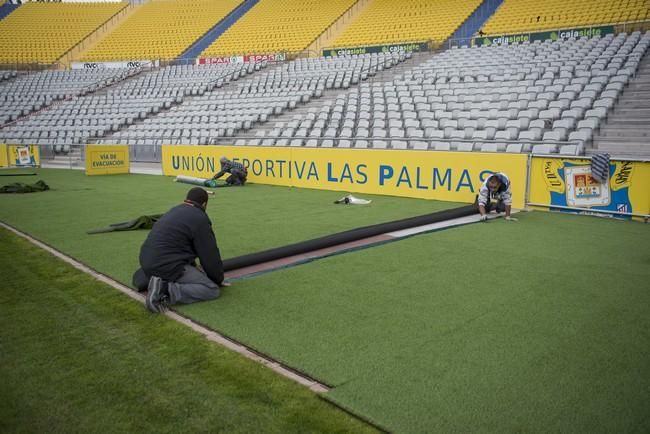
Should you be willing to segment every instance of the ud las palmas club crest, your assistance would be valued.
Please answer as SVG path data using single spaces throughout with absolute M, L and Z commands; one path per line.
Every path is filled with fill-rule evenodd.
M 578 162 L 559 159 L 550 159 L 543 162 L 543 174 L 547 189 L 550 194 L 550 204 L 555 205 L 582 208 L 590 208 L 594 211 L 601 210 L 619 211 L 628 213 L 633 212 L 629 194 L 633 171 L 632 162 L 620 161 L 610 163 L 609 175 L 607 180 L 601 183 L 594 179 L 591 172 L 591 165 L 584 162 Z
M 580 207 L 605 206 L 609 205 L 611 200 L 610 196 L 610 192 L 607 184 L 608 180 L 603 183 L 596 181 L 592 176 L 590 166 L 578 166 L 574 167 L 565 167 L 566 193 L 566 201 L 569 206 Z
M 23 166 L 34 165 L 35 161 L 33 157 L 29 146 L 15 147 L 15 164 L 18 166 Z

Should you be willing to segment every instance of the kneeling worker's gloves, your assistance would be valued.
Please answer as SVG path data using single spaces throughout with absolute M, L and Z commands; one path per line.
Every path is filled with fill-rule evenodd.
M 505 219 L 506 221 L 510 221 L 517 222 L 518 220 L 519 219 L 510 216 L 506 216 Z

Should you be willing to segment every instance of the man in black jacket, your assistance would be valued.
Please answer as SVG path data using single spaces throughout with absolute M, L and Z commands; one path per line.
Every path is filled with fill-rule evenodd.
M 141 248 L 139 259 L 142 269 L 149 280 L 146 307 L 153 312 L 162 312 L 167 305 L 184 304 L 215 299 L 220 295 L 220 286 L 228 286 L 224 281 L 223 265 L 211 222 L 205 211 L 208 200 L 208 193 L 198 186 L 188 191 L 184 202 L 170 210 L 156 222 Z M 196 262 L 198 257 L 202 270 L 197 267 Z

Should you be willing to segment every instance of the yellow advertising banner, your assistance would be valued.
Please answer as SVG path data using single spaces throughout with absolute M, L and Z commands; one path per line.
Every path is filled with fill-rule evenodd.
M 129 148 L 125 145 L 88 145 L 86 148 L 86 175 L 105 175 L 129 173 Z
M 5 144 L 0 144 L 0 167 L 8 167 L 9 163 L 8 162 L 8 154 L 7 145 Z
M 504 172 L 511 178 L 513 194 L 513 206 L 521 209 L 524 205 L 527 162 L 527 156 L 522 154 L 486 154 L 480 153 L 345 149 L 318 149 L 277 147 L 201 146 L 163 145 L 162 153 L 163 173 L 168 176 L 182 175 L 209 178 L 219 171 L 219 158 L 223 155 L 248 167 L 248 179 L 252 182 L 267 184 L 333 190 L 358 193 L 377 194 L 473 203 L 483 181 L 493 172 Z
M 31 166 L 31 167 L 40 165 L 40 148 L 36 145 L 7 145 L 7 166 Z
M 650 163 L 646 162 L 624 161 L 614 160 L 610 161 L 608 181 L 602 183 L 595 180 L 591 174 L 591 161 L 586 159 L 564 158 L 532 157 L 530 172 L 530 202 L 539 204 L 591 209 L 595 211 L 602 210 L 641 214 L 650 214 Z

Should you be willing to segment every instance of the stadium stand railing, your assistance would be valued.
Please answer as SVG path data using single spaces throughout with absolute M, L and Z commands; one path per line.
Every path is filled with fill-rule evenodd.
M 350 23 L 355 21 L 360 13 L 365 10 L 372 0 L 358 0 L 331 23 L 322 33 L 317 36 L 314 40 L 307 48 L 317 53 L 318 58 L 321 54 L 323 49 L 328 46 L 331 42 L 337 38 L 340 34 Z
M 130 2 L 127 7 L 122 9 L 101 25 L 86 37 L 73 47 L 72 47 L 62 55 L 58 62 L 63 69 L 69 67 L 72 62 L 80 58 L 82 54 L 95 45 L 110 33 L 118 23 L 134 11 L 138 7 L 131 3 Z

